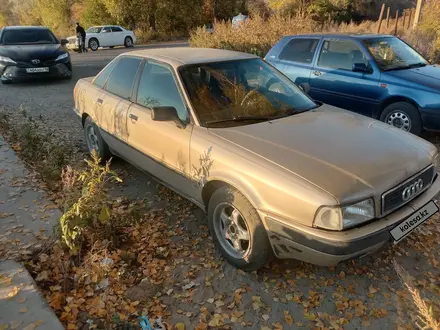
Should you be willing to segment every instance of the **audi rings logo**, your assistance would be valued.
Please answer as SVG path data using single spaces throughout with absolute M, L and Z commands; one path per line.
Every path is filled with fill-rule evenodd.
M 423 187 L 423 180 L 421 179 L 417 180 L 417 181 L 406 187 L 405 188 L 402 193 L 402 197 L 405 202 L 418 194 L 422 191 Z
M 38 59 L 33 59 L 31 62 L 34 64 L 39 64 L 40 62 L 40 60 Z

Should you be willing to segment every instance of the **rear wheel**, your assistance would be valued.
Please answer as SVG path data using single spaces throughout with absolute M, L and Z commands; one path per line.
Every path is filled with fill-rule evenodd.
M 111 156 L 111 154 L 108 146 L 103 139 L 97 126 L 90 117 L 87 117 L 84 124 L 84 130 L 85 138 L 88 150 L 91 155 L 94 149 L 98 156 L 102 161 L 107 161 Z
M 131 37 L 126 37 L 124 41 L 124 46 L 127 48 L 133 47 L 133 41 Z
M 208 220 L 210 230 L 216 245 L 227 261 L 236 267 L 245 271 L 254 271 L 264 266 L 273 256 L 273 252 L 266 231 L 256 210 L 241 192 L 229 186 L 223 186 L 214 192 L 210 200 L 208 208 Z
M 89 40 L 89 48 L 93 51 L 94 51 L 98 50 L 99 46 L 99 41 L 95 38 L 93 38 Z
M 402 130 L 410 132 L 416 135 L 420 135 L 422 131 L 422 123 L 418 109 L 412 104 L 407 102 L 396 102 L 387 106 L 383 111 L 380 116 L 380 120 Z

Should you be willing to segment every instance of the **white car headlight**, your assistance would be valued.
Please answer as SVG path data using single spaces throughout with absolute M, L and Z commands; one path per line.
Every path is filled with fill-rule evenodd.
M 68 53 L 64 53 L 60 55 L 56 58 L 55 62 L 56 61 L 58 61 L 66 58 L 70 55 Z
M 18 64 L 15 61 L 8 57 L 0 56 L 0 62 L 4 62 L 14 64 Z
M 374 202 L 372 198 L 344 207 L 324 206 L 319 209 L 314 220 L 314 226 L 319 228 L 331 230 L 342 230 L 356 226 L 372 219 L 375 217 L 374 206 Z

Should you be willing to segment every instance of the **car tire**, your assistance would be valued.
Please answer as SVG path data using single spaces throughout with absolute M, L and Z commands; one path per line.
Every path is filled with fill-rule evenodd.
M 94 149 L 99 157 L 103 163 L 104 162 L 111 158 L 111 153 L 109 148 L 107 144 L 102 137 L 99 130 L 97 126 L 90 117 L 87 117 L 84 123 L 84 133 L 87 147 L 90 155 Z
M 412 133 L 416 135 L 420 135 L 423 129 L 422 122 L 418 109 L 412 104 L 408 102 L 396 102 L 387 106 L 383 111 L 380 116 L 380 120 L 393 126 L 404 130 Z
M 8 80 L 3 80 L 2 78 L 1 83 L 5 85 L 12 84 L 12 81 Z
M 133 47 L 133 39 L 130 37 L 126 37 L 124 41 L 124 45 L 126 48 L 130 48 Z
M 244 271 L 252 271 L 260 269 L 269 261 L 273 258 L 273 251 L 265 228 L 256 210 L 242 193 L 235 189 L 229 186 L 222 186 L 214 192 L 210 199 L 208 207 L 208 223 L 211 234 L 217 247 L 228 262 L 234 266 Z M 249 238 L 246 245 L 246 239 L 240 240 L 237 244 L 237 237 Z M 230 222 L 226 225 L 224 221 L 227 215 Z M 230 240 L 226 237 L 229 236 Z
M 93 51 L 97 51 L 99 47 L 99 43 L 98 39 L 94 38 L 91 38 L 89 41 L 89 48 Z

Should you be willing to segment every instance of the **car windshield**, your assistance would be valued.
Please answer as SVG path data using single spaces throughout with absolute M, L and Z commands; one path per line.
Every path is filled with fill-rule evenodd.
M 56 38 L 51 31 L 44 29 L 13 29 L 4 31 L 2 40 L 2 44 L 7 45 L 34 44 L 57 44 L 58 42 Z
M 220 127 L 241 125 L 270 120 L 295 114 L 312 109 L 318 106 L 293 83 L 275 69 L 260 59 L 250 59 L 182 66 L 179 71 L 192 104 L 202 126 L 211 126 Z
M 91 27 L 85 31 L 87 32 L 85 33 L 100 33 L 102 29 L 102 27 Z
M 415 50 L 398 38 L 392 37 L 387 37 L 383 38 L 376 38 L 364 40 L 364 43 L 380 68 L 385 71 L 407 69 L 417 67 L 425 66 L 429 63 L 419 54 Z

